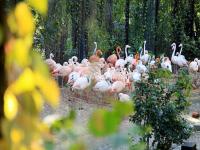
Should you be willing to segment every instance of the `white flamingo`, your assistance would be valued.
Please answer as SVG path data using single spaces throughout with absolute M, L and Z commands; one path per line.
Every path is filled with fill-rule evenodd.
M 175 55 L 176 47 L 176 43 L 174 43 L 171 45 L 173 52 L 171 57 L 171 61 L 175 66 L 174 65 L 175 69 L 174 68 L 175 72 L 177 72 L 178 58 L 179 57 Z
M 127 102 L 131 100 L 130 96 L 126 94 L 122 93 L 119 93 L 118 96 L 119 96 L 119 100 L 122 102 Z
M 127 49 L 132 47 L 128 45 L 126 45 L 125 48 L 125 56 L 126 54 L 125 62 L 131 64 L 132 64 L 133 60 L 134 59 L 132 54 L 128 56 L 128 54 Z
M 138 72 L 142 74 L 147 72 L 148 71 L 145 65 L 144 66 L 141 60 L 139 60 L 137 65 L 136 68 Z
M 164 57 L 160 60 L 162 61 L 161 64 L 161 68 L 166 69 L 168 69 L 171 73 L 172 71 L 172 69 L 171 62 L 168 57 Z
M 136 68 L 131 74 L 132 80 L 135 82 L 141 81 L 141 72 L 140 74 Z
M 185 56 L 181 55 L 183 47 L 183 45 L 181 44 L 178 46 L 182 49 L 179 50 L 181 51 L 176 53 L 178 57 L 178 62 L 177 62 L 179 67 L 189 66 L 188 65 L 187 63 L 189 62 L 185 59 Z
M 111 85 L 110 81 L 106 80 L 102 80 L 102 81 L 97 82 L 93 88 L 94 91 L 105 92 L 110 90 L 111 89 Z
M 80 73 L 76 72 L 71 72 L 69 75 L 68 79 L 68 83 L 69 85 L 73 85 L 76 80 L 80 77 Z
M 122 91 L 125 87 L 125 83 L 121 81 L 116 81 L 112 84 L 111 88 L 111 92 L 116 93 L 118 93 Z
M 148 53 L 148 51 L 146 49 L 146 41 L 144 41 L 144 51 L 143 49 L 144 55 L 142 55 L 142 51 L 141 50 L 140 56 L 140 60 L 141 60 L 143 64 L 147 64 L 150 56 Z
M 189 65 L 189 71 L 192 72 L 197 72 L 199 68 L 198 64 L 198 60 L 199 59 L 195 58 L 194 61 L 192 61 Z
M 72 87 L 72 89 L 81 90 L 83 90 L 90 86 L 91 82 L 91 77 L 83 76 L 79 78 L 74 82 L 74 83 Z
M 45 61 L 48 66 L 51 72 L 52 71 L 55 69 L 56 65 L 56 63 L 53 59 L 54 56 L 53 53 L 50 53 L 49 59 L 46 59 Z

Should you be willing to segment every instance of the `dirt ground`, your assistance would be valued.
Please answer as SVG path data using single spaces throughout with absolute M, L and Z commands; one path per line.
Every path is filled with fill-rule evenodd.
M 43 119 L 46 115 L 54 114 L 65 115 L 71 110 L 75 110 L 77 113 L 76 124 L 82 126 L 82 128 L 87 128 L 87 122 L 90 115 L 93 111 L 94 109 L 99 108 L 108 108 L 110 107 L 109 103 L 111 99 L 109 94 L 101 94 L 92 92 L 79 93 L 81 92 L 73 92 L 71 91 L 67 88 L 62 88 L 61 91 L 62 95 L 61 96 L 61 101 L 59 106 L 57 109 L 53 110 L 50 106 L 46 105 L 44 106 L 44 110 L 41 115 Z M 92 148 L 88 149 L 95 150 L 126 150 L 129 148 L 125 146 L 124 147 L 112 148 L 112 147 L 106 139 L 97 139 L 92 138 L 89 134 L 84 132 L 81 135 Z M 189 115 L 194 111 L 200 112 L 200 90 L 194 90 L 191 97 L 190 98 L 191 105 L 188 110 L 187 114 Z M 197 143 L 197 149 L 200 150 L 200 132 L 196 130 L 192 135 L 187 141 L 191 141 Z M 64 146 L 65 139 L 61 138 L 59 139 L 58 137 L 57 142 L 56 150 L 67 150 Z M 123 121 L 121 128 L 122 132 L 126 130 L 130 125 L 128 119 Z M 173 149 L 178 150 L 182 149 L 177 145 L 173 145 Z M 117 99 L 117 95 L 114 96 L 114 100 Z M 82 99 L 87 99 L 87 102 L 86 100 Z

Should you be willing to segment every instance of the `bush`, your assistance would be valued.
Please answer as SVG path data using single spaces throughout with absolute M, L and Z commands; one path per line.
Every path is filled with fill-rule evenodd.
M 154 140 L 151 144 L 152 147 L 156 146 L 156 149 L 169 150 L 173 142 L 174 143 L 180 144 L 184 139 L 188 139 L 192 131 L 190 126 L 182 116 L 182 112 L 186 109 L 189 104 L 186 98 L 189 94 L 191 87 L 191 80 L 185 71 L 180 71 L 178 79 L 176 83 L 170 82 L 170 74 L 165 71 L 161 70 L 151 71 L 149 74 L 149 79 L 145 81 L 138 82 L 135 86 L 136 90 L 134 94 L 133 98 L 135 105 L 135 109 L 136 113 L 132 116 L 131 115 L 130 121 L 144 126 L 149 125 L 152 127 L 152 132 L 144 136 L 142 140 L 146 142 L 149 146 L 149 139 L 151 138 Z M 161 76 L 162 73 L 165 77 Z

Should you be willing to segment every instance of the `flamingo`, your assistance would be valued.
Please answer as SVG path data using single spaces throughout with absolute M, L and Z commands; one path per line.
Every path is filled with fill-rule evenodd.
M 51 72 L 52 71 L 56 68 L 56 63 L 53 59 L 54 56 L 53 53 L 50 53 L 50 55 L 49 59 L 46 59 L 45 61 L 48 66 Z
M 74 64 L 77 65 L 78 65 L 78 60 L 77 56 L 74 56 L 71 58 Z
M 115 64 L 118 58 L 119 58 L 119 54 L 121 50 L 122 49 L 118 46 L 115 51 L 116 51 L 116 54 L 114 54 L 110 55 L 107 59 L 107 63 L 113 65 L 111 66 L 115 66 Z
M 127 102 L 131 100 L 130 96 L 126 94 L 122 93 L 119 93 L 118 96 L 119 96 L 119 100 L 122 102 Z
M 131 74 L 133 76 L 131 76 L 133 81 L 136 82 L 141 81 L 141 72 L 140 74 L 136 68 Z
M 67 76 L 72 72 L 72 68 L 68 66 L 68 64 L 69 63 L 65 62 L 64 61 L 63 66 L 61 66 L 56 69 L 51 73 L 56 74 L 57 74 L 57 75 L 62 77 L 62 87 L 63 85 L 63 78 Z
M 126 54 L 125 62 L 131 64 L 132 64 L 134 57 L 133 59 L 133 55 L 129 55 L 128 57 L 128 54 L 127 49 L 132 47 L 128 45 L 126 45 L 125 48 L 125 56 Z
M 118 54 L 119 59 L 117 60 L 115 64 L 115 68 L 124 68 L 124 67 L 126 63 L 124 59 L 120 58 L 120 55 L 121 49 L 120 47 Z
M 142 50 L 140 54 L 140 59 L 144 65 L 147 64 L 150 56 L 148 53 L 148 51 L 146 49 L 146 41 L 144 41 L 144 51 L 143 49 L 144 55 L 142 55 Z
M 93 88 L 94 91 L 105 92 L 110 90 L 111 86 L 111 84 L 109 80 L 103 80 L 98 82 L 97 82 Z
M 68 79 L 68 83 L 69 85 L 73 85 L 76 80 L 80 77 L 80 73 L 76 72 L 71 72 L 69 75 Z
M 178 57 L 178 66 L 181 67 L 188 66 L 188 64 L 186 63 L 188 63 L 186 59 L 185 60 L 185 56 L 181 55 L 183 47 L 183 45 L 181 44 L 178 46 L 181 47 L 180 52 L 178 52 L 176 53 Z
M 155 56 L 153 56 L 151 57 L 150 55 L 148 64 L 149 68 L 154 69 L 156 68 L 156 65 Z
M 194 61 L 192 61 L 189 65 L 189 71 L 192 72 L 197 72 L 199 68 L 198 64 L 198 60 L 199 59 L 195 58 Z
M 175 55 L 176 47 L 176 43 L 174 43 L 171 45 L 172 47 L 173 52 L 171 57 L 171 61 L 175 66 L 175 72 L 177 72 L 178 58 L 179 57 Z
M 148 71 L 145 65 L 144 66 L 141 60 L 139 60 L 137 65 L 136 68 L 138 72 L 142 74 Z
M 112 84 L 111 88 L 111 92 L 114 93 L 118 93 L 122 91 L 125 87 L 125 83 L 121 81 L 116 81 Z
M 90 64 L 89 60 L 85 58 L 81 61 L 81 66 L 83 66 L 88 67 Z
M 92 56 L 90 56 L 89 60 L 91 63 L 98 62 L 99 62 L 100 56 L 102 55 L 102 51 L 101 50 L 97 50 L 97 44 L 98 43 L 94 42 L 95 46 L 95 48 Z
M 74 83 L 72 87 L 72 89 L 81 90 L 83 90 L 90 86 L 91 82 L 91 77 L 85 76 L 81 76 L 83 77 L 79 77 Z
M 168 69 L 171 73 L 172 71 L 172 69 L 171 62 L 168 57 L 164 57 L 160 60 L 162 61 L 161 64 L 161 68 L 166 69 Z

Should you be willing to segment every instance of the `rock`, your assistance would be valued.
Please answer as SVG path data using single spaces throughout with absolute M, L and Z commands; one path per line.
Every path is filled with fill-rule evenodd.
M 199 118 L 200 114 L 197 112 L 192 112 L 192 117 L 195 118 Z
M 190 142 L 186 142 L 181 146 L 181 150 L 197 150 L 196 147 L 196 143 Z

